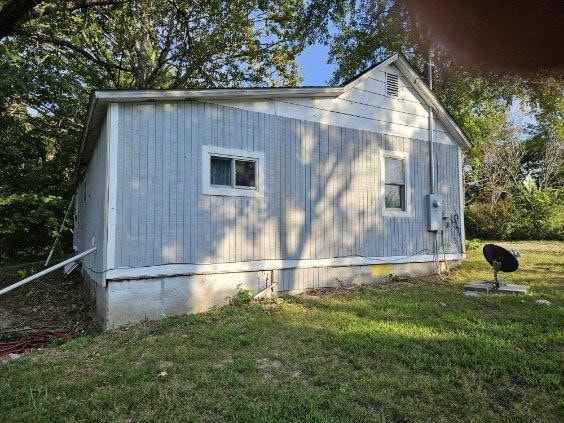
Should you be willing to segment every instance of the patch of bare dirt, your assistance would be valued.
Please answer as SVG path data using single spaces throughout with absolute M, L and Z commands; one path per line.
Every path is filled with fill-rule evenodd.
M 217 361 L 213 366 L 215 368 L 222 368 L 229 364 L 233 363 L 233 359 L 231 357 L 227 357 Z
M 555 241 L 556 242 L 545 242 L 541 243 L 529 242 L 523 241 L 518 243 L 504 242 L 499 244 L 506 248 L 516 250 L 522 252 L 540 253 L 551 254 L 564 254 L 564 243 Z
M 85 287 L 78 273 L 65 280 L 62 270 L 53 272 L 1 296 L 0 297 L 0 332 L 19 329 L 40 328 L 66 328 L 70 330 L 76 330 L 92 324 L 90 308 L 88 297 Z M 0 268 L 0 288 L 8 286 L 26 277 L 42 270 L 42 262 Z
M 260 372 L 264 379 L 271 382 L 276 380 L 275 373 L 281 368 L 282 364 L 279 360 L 266 358 L 261 358 L 256 361 L 256 366 L 258 371 Z

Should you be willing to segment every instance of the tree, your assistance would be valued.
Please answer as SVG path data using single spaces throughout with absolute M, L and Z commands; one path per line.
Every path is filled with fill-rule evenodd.
M 0 3 L 0 40 L 6 37 L 16 35 L 24 26 L 28 32 L 33 24 L 41 23 L 42 18 L 63 11 L 76 11 L 114 4 L 122 2 L 118 0 L 107 0 L 103 1 L 91 0 L 65 1 L 25 0 L 2 0 Z
M 361 0 L 352 2 L 341 2 L 331 9 L 330 18 L 322 22 L 327 32 L 335 32 L 334 36 L 320 39 L 330 46 L 330 61 L 338 66 L 331 82 L 338 84 L 396 52 L 403 52 L 422 76 L 426 79 L 429 50 L 433 50 L 433 90 L 459 124 L 471 142 L 471 147 L 463 153 L 465 162 L 471 165 L 472 171 L 468 176 L 467 217 L 471 220 L 466 226 L 471 235 L 497 236 L 504 237 L 527 232 L 516 230 L 519 223 L 511 216 L 522 216 L 531 210 L 515 208 L 531 202 L 521 201 L 521 180 L 527 170 L 534 172 L 542 191 L 545 187 L 561 188 L 563 184 L 564 167 L 562 159 L 564 132 L 564 73 L 555 71 L 548 73 L 541 69 L 535 74 L 520 75 L 468 66 L 458 62 L 455 54 L 433 39 L 433 34 L 422 26 L 405 0 Z M 530 141 L 523 140 L 523 134 L 508 124 L 506 115 L 515 99 L 529 106 L 536 120 L 529 128 Z M 542 193 L 537 198 L 561 198 L 560 194 Z M 563 231 L 550 229 L 542 232 L 555 236 Z M 544 213 L 551 216 L 562 209 L 555 210 Z
M 177 0 L 85 1 L 55 1 L 21 2 L 0 0 L 0 20 L 10 19 L 10 25 L 3 26 L 0 35 L 0 130 L 0 219 L 2 223 L 0 261 L 19 260 L 45 252 L 49 236 L 31 238 L 25 231 L 33 228 L 34 233 L 51 234 L 55 229 L 73 190 L 72 181 L 90 90 L 104 88 L 164 88 L 223 87 L 257 85 L 295 85 L 300 82 L 295 57 L 306 45 L 304 18 L 306 10 L 301 0 L 280 2 L 211 0 L 202 2 L 188 2 Z M 25 249 L 15 241 L 32 239 Z M 17 9 L 16 5 L 25 3 L 26 8 Z

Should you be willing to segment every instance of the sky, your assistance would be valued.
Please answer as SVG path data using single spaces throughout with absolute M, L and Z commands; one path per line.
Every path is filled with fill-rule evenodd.
M 327 64 L 329 47 L 321 44 L 316 44 L 307 47 L 301 55 L 297 58 L 300 74 L 304 78 L 303 83 L 304 86 L 322 86 L 327 85 L 332 76 L 335 69 L 335 65 Z

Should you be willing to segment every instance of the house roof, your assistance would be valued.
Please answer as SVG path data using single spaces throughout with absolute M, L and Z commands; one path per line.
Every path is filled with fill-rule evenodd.
M 391 64 L 396 66 L 425 102 L 434 109 L 438 119 L 461 146 L 465 148 L 471 145 L 462 130 L 406 58 L 401 54 L 397 53 L 369 68 L 337 87 L 317 86 L 310 87 L 252 88 L 215 88 L 195 90 L 123 90 L 119 89 L 111 90 L 96 90 L 91 93 L 88 112 L 84 130 L 82 143 L 77 165 L 76 181 L 87 163 L 93 150 L 106 114 L 108 104 L 113 103 L 159 101 L 250 99 L 296 98 L 300 97 L 313 98 L 335 98 L 344 93 L 347 87 L 368 76 L 372 70 Z

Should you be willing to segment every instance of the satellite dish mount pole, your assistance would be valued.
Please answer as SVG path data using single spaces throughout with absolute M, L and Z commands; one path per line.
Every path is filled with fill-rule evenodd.
M 501 269 L 501 267 L 502 263 L 496 260 L 494 260 L 492 266 L 494 274 L 494 281 L 495 289 L 499 289 L 500 285 L 500 283 L 498 279 L 498 273 Z

